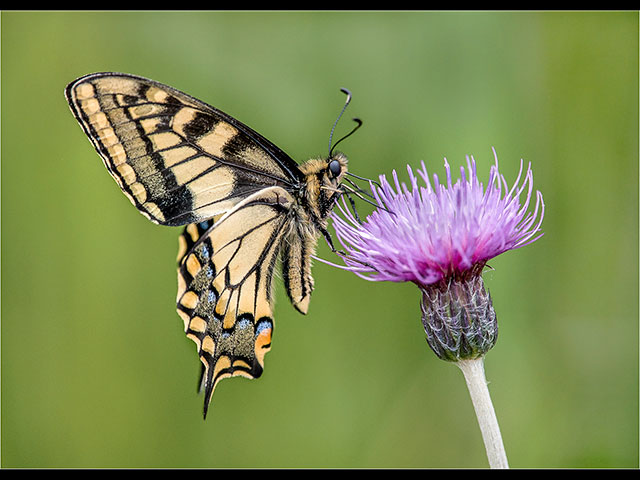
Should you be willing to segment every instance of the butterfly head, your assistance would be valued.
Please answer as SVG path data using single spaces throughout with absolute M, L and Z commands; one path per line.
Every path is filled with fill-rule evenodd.
M 343 154 L 338 152 L 327 158 L 320 158 L 312 159 L 300 165 L 300 169 L 304 175 L 305 181 L 300 191 L 303 202 L 313 212 L 313 216 L 319 220 L 324 220 L 333 207 L 341 192 L 340 185 L 343 178 L 347 171 L 347 157 Z
M 339 151 L 331 155 L 326 161 L 323 174 L 321 181 L 321 189 L 320 202 L 325 208 L 323 214 L 327 215 L 332 208 L 339 197 L 342 190 L 340 187 L 343 178 L 347 172 L 347 157 Z
M 337 152 L 327 159 L 325 174 L 326 181 L 336 187 L 339 185 L 343 177 L 347 171 L 347 159 L 345 155 L 339 152 Z
M 322 187 L 323 195 L 320 197 L 326 206 L 327 212 L 331 209 L 337 200 L 341 191 L 340 185 L 344 176 L 347 172 L 347 158 L 344 154 L 337 152 L 327 159 L 325 170 L 322 181 Z

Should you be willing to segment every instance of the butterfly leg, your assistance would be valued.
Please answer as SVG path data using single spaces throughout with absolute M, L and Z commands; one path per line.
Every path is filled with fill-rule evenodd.
M 347 193 L 346 192 L 346 196 L 351 206 L 354 213 L 355 218 L 358 223 L 362 225 L 363 222 L 360 218 L 356 208 L 355 202 L 351 196 Z
M 348 254 L 342 250 L 340 250 L 336 249 L 333 243 L 333 240 L 329 232 L 323 227 L 319 227 L 319 229 L 326 241 L 328 245 L 333 253 L 336 253 L 342 256 L 346 256 Z

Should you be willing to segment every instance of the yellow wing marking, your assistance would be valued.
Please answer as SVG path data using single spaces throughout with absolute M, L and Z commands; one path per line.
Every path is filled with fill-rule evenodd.
M 225 122 L 221 122 L 215 126 L 211 132 L 201 137 L 197 142 L 199 146 L 212 155 L 219 157 L 223 157 L 224 155 L 222 149 L 227 143 L 237 135 L 238 131 L 232 126 Z

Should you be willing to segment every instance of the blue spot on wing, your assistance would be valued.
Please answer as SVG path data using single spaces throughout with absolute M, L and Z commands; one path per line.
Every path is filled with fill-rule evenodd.
M 242 329 L 247 328 L 251 325 L 252 322 L 246 318 L 243 318 L 239 320 L 236 325 L 236 328 Z
M 272 322 L 268 320 L 262 320 L 257 324 L 255 334 L 256 337 L 261 334 L 264 330 L 271 329 L 272 329 Z

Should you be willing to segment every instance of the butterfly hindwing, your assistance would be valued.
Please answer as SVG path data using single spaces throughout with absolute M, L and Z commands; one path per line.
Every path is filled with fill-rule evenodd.
M 204 365 L 203 381 L 206 408 L 219 379 L 239 375 L 255 379 L 261 375 L 264 365 L 264 355 L 270 349 L 273 324 L 272 282 L 274 269 L 283 245 L 291 233 L 291 217 L 289 213 L 293 200 L 290 194 L 280 187 L 270 187 L 250 196 L 217 221 L 189 225 L 182 236 L 179 260 L 177 310 L 184 322 L 187 335 L 196 343 L 200 358 Z
M 267 186 L 276 185 L 286 186 L 301 179 L 301 175 L 296 163 L 277 147 L 247 126 L 213 107 L 168 86 L 143 78 L 125 74 L 99 73 L 85 76 L 68 85 L 66 95 L 72 111 L 101 156 L 108 170 L 129 199 L 143 214 L 156 223 L 167 225 L 182 225 L 202 221 L 229 210 L 241 200 Z

